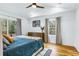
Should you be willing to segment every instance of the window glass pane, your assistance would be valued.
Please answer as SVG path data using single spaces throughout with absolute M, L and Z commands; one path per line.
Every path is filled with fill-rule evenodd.
M 8 30 L 10 35 L 15 36 L 16 34 L 16 21 L 14 20 L 9 20 L 8 22 L 9 30 Z
M 50 20 L 49 18 L 48 26 L 49 34 L 54 35 L 56 35 L 56 20 L 52 20 L 54 19 Z
M 1 21 L 2 33 L 6 33 L 7 35 L 7 20 L 5 19 L 1 19 Z

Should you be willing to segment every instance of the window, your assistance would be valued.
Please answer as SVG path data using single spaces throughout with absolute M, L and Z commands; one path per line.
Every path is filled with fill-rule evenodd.
M 2 33 L 4 33 L 8 34 L 12 36 L 15 36 L 16 34 L 16 21 L 14 20 L 4 19 L 0 19 L 1 21 L 0 20 L 1 25 Z
M 56 35 L 56 20 L 54 19 L 49 19 L 48 26 L 48 30 L 50 31 L 48 31 L 50 35 Z
M 2 33 L 7 33 L 7 20 L 5 19 L 1 19 L 1 21 Z
M 13 36 L 17 35 L 16 34 L 16 21 L 12 20 L 9 20 L 8 23 L 8 33 Z

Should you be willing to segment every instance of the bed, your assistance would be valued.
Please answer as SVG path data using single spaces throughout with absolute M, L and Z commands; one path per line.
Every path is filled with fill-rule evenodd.
M 3 51 L 3 55 L 6 56 L 28 56 L 37 55 L 40 51 L 44 50 L 42 49 L 44 48 L 42 39 L 37 37 L 23 36 L 17 36 L 14 38 L 14 42 L 13 43 L 9 45 L 7 49 Z

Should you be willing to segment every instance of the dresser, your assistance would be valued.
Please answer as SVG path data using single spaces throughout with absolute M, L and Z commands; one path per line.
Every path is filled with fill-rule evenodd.
M 28 36 L 39 37 L 41 37 L 43 41 L 44 42 L 45 42 L 44 33 L 40 32 L 28 32 Z

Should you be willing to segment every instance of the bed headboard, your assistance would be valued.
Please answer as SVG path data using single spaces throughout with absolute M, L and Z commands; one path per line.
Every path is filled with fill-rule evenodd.
M 41 37 L 43 40 L 44 42 L 44 33 L 40 32 L 28 32 L 28 36 L 39 37 Z

